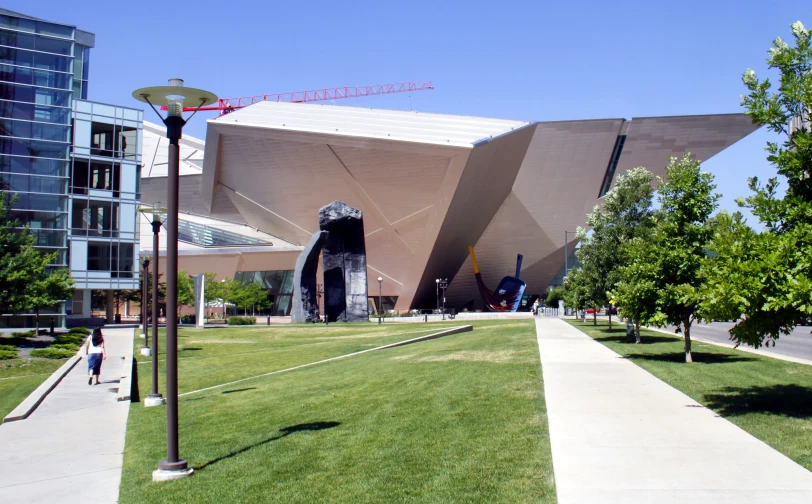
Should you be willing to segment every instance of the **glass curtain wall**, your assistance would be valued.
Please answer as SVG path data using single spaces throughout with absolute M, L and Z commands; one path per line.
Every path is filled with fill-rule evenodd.
M 293 294 L 293 282 L 294 270 L 275 270 L 273 271 L 257 271 L 235 272 L 235 280 L 239 281 L 246 285 L 255 282 L 259 282 L 268 294 L 269 301 L 273 303 L 269 311 L 271 315 L 286 316 L 290 314 L 292 294 Z
M 8 198 L 17 197 L 12 212 L 13 217 L 29 227 L 36 239 L 36 246 L 46 253 L 57 252 L 52 267 L 68 267 L 68 179 L 71 143 L 71 103 L 73 96 L 73 66 L 76 30 L 72 27 L 10 15 L 0 15 L 0 189 L 6 192 Z M 29 327 L 35 323 L 32 314 L 0 317 L 0 326 Z M 60 307 L 45 311 L 58 316 L 55 323 L 62 325 L 65 310 Z M 42 317 L 40 323 L 47 326 L 51 315 Z

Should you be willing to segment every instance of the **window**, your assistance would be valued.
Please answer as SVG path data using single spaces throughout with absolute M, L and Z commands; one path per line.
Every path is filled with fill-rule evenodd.
M 16 120 L 0 118 L 0 135 L 7 136 L 65 142 L 69 141 L 69 137 L 70 127 L 63 125 L 47 124 L 20 120 Z
M 88 242 L 88 256 L 87 270 L 92 271 L 111 271 L 111 258 L 112 246 L 110 243 L 96 242 Z
M 53 176 L 66 177 L 68 172 L 69 161 L 13 156 L 0 155 L 0 172 Z
M 70 116 L 70 109 L 39 104 L 15 102 L 10 101 L 0 100 L 0 117 L 39 121 L 60 124 L 69 124 Z
M 119 229 L 119 202 L 87 200 L 77 198 L 72 201 L 72 217 L 71 226 L 74 234 L 81 235 L 104 237 L 117 237 Z
M 15 67 L 8 65 L 0 65 L 0 81 L 54 88 L 69 90 L 71 80 L 69 74 L 63 73 L 59 73 L 43 70 L 21 67 Z
M 626 135 L 619 135 L 616 141 L 612 156 L 610 160 L 600 192 L 599 197 L 602 197 L 610 190 L 618 163 L 621 156 L 623 147 L 626 139 Z

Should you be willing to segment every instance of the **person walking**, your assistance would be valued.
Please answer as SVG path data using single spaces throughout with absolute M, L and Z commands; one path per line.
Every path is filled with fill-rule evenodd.
M 533 315 L 538 315 L 539 306 L 539 299 L 536 299 L 533 304 L 531 312 L 532 310 Z
M 93 378 L 95 375 L 95 385 L 100 384 L 99 378 L 102 361 L 106 359 L 106 352 L 103 335 L 100 328 L 95 328 L 86 343 L 85 348 L 88 361 L 88 385 L 92 384 Z

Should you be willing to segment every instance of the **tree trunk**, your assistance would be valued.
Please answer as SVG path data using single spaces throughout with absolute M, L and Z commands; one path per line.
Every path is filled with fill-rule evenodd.
M 35 313 L 36 313 L 35 324 L 35 336 L 39 336 L 39 321 L 40 309 L 41 308 L 37 307 Z
M 642 343 L 640 333 L 640 324 L 636 322 L 634 323 L 635 329 L 635 335 L 636 339 L 635 343 L 637 344 L 641 344 Z
M 612 327 L 612 318 L 611 311 L 608 315 L 609 321 L 609 329 L 611 333 Z
M 593 309 L 593 325 L 596 326 L 597 326 L 597 309 Z
M 684 328 L 685 352 L 685 363 L 692 363 L 693 361 L 691 349 L 690 328 L 690 322 L 685 322 L 684 320 L 683 324 Z

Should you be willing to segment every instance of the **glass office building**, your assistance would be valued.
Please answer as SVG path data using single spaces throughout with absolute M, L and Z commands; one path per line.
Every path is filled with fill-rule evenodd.
M 0 189 L 17 198 L 11 214 L 34 233 L 37 247 L 45 253 L 57 253 L 52 268 L 70 268 L 77 273 L 91 271 L 87 257 L 76 256 L 71 249 L 74 237 L 82 250 L 91 250 L 90 241 L 97 239 L 105 244 L 92 250 L 116 249 L 117 259 L 108 261 L 101 281 L 87 282 L 93 274 L 77 278 L 78 314 L 69 301 L 46 315 L 39 322 L 46 326 L 50 317 L 57 316 L 59 325 L 65 322 L 65 315 L 90 316 L 90 289 L 138 288 L 138 269 L 133 267 L 138 249 L 135 214 L 138 196 L 138 167 L 140 163 L 140 138 L 142 111 L 87 102 L 90 50 L 95 44 L 95 36 L 70 25 L 55 23 L 0 9 Z M 0 327 L 30 327 L 35 323 L 32 314 L 13 316 L 2 314 Z M 95 267 L 101 267 L 103 253 L 99 252 Z M 122 276 L 122 267 L 127 282 L 112 281 Z M 122 260 L 122 249 L 131 253 Z M 73 209 L 81 214 L 78 222 Z M 86 298 L 87 307 L 80 306 Z

